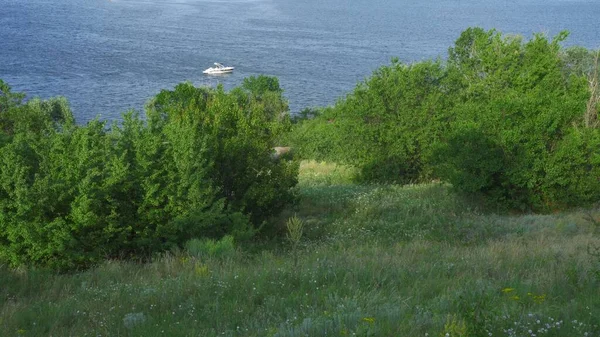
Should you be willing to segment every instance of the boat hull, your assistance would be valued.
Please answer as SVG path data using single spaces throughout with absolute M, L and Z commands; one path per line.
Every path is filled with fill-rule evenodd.
M 219 69 L 211 68 L 207 69 L 202 72 L 205 74 L 224 74 L 233 72 L 234 68 L 235 67 L 227 67 L 225 68 L 217 68 Z

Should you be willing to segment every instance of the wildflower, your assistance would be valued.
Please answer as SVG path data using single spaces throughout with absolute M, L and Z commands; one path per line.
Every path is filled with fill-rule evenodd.
M 533 295 L 533 299 L 535 303 L 540 304 L 544 302 L 546 297 L 546 295 L 544 294 L 540 295 Z
M 505 288 L 501 290 L 503 291 L 501 292 L 505 293 L 509 293 L 515 291 L 515 288 Z
M 375 318 L 371 317 L 364 317 L 362 320 L 370 324 L 373 324 L 375 322 Z

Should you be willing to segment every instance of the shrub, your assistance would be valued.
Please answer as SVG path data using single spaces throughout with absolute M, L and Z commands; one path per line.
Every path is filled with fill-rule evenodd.
M 454 114 L 447 137 L 442 137 L 437 158 L 437 172 L 440 177 L 451 182 L 457 189 L 468 192 L 481 192 L 493 200 L 517 209 L 550 210 L 594 201 L 600 199 L 597 176 L 599 149 L 596 145 L 600 135 L 597 129 L 585 127 L 584 118 L 589 94 L 585 77 L 572 74 L 565 76 L 565 64 L 562 59 L 560 43 L 567 37 L 565 32 L 550 41 L 541 34 L 524 43 L 520 37 L 503 37 L 499 32 L 470 29 L 463 33 L 450 53 L 448 64 L 449 81 L 462 88 L 459 92 L 459 101 L 453 109 Z
M 382 67 L 344 99 L 323 110 L 312 119 L 300 119 L 290 138 L 297 153 L 304 158 L 332 161 L 355 166 L 360 170 L 359 179 L 369 182 L 413 183 L 439 179 L 451 182 L 456 189 L 463 192 L 482 194 L 492 201 L 514 209 L 547 211 L 593 202 L 600 199 L 598 175 L 600 148 L 596 145 L 600 137 L 597 53 L 580 48 L 562 49 L 561 44 L 569 34 L 564 31 L 551 40 L 538 33 L 528 41 L 519 36 L 505 36 L 494 30 L 486 31 L 480 28 L 469 28 L 463 32 L 449 52 L 447 61 L 426 61 L 407 65 L 393 60 L 391 65 Z
M 293 145 L 302 157 L 320 160 L 334 161 L 358 167 L 362 173 L 360 177 L 366 181 L 410 183 L 431 180 L 432 167 L 428 163 L 428 155 L 432 150 L 431 146 L 444 130 L 445 115 L 452 103 L 452 96 L 445 85 L 445 69 L 440 61 L 431 61 L 406 65 L 395 59 L 390 66 L 385 66 L 379 69 L 367 80 L 356 87 L 352 93 L 332 107 L 325 109 L 314 118 L 305 120 L 294 129 Z
M 288 160 L 272 161 L 271 155 L 278 139 L 289 127 L 289 118 L 281 118 L 280 114 L 286 112 L 271 113 L 265 110 L 265 102 L 255 95 L 275 94 L 282 103 L 274 104 L 274 96 L 270 96 L 271 106 L 287 107 L 279 90 L 273 92 L 262 89 L 255 92 L 237 88 L 226 94 L 221 86 L 215 90 L 194 87 L 188 83 L 177 85 L 174 91 L 163 91 L 148 105 L 149 129 L 163 129 L 175 138 L 169 147 L 185 156 L 187 161 L 202 158 L 206 163 L 201 165 L 206 169 L 206 177 L 193 180 L 197 183 L 203 179 L 213 182 L 216 194 L 225 199 L 225 206 L 249 215 L 253 223 L 260 224 L 278 211 L 294 197 L 289 190 L 297 183 L 298 163 Z M 182 133 L 181 127 L 189 129 L 189 133 Z M 262 81 L 263 75 L 254 81 Z M 160 137 L 156 142 L 161 143 Z M 273 85 L 272 81 L 266 81 Z
M 290 190 L 296 183 L 298 164 L 287 160 L 272 161 L 270 157 L 276 139 L 290 121 L 264 113 L 263 106 L 252 92 L 236 89 L 227 94 L 221 87 L 216 89 L 196 88 L 189 83 L 179 84 L 173 91 L 163 91 L 149 103 L 145 121 L 133 112 L 124 115 L 121 125 L 106 126 L 105 122 L 93 121 L 83 126 L 75 125 L 65 100 L 17 102 L 9 109 L 19 109 L 19 114 L 11 114 L 9 140 L 0 150 L 0 258 L 14 265 L 31 264 L 64 270 L 88 266 L 106 258 L 147 257 L 154 253 L 182 245 L 192 238 L 219 238 L 229 234 L 241 240 L 255 234 L 268 218 L 278 213 L 293 196 Z

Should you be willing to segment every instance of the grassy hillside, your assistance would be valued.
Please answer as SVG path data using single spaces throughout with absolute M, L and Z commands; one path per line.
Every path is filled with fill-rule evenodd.
M 11 270 L 0 266 L 0 336 L 376 336 L 600 336 L 600 259 L 589 249 L 600 244 L 594 232 L 600 211 L 593 210 L 547 215 L 498 215 L 471 200 L 466 200 L 452 193 L 447 186 L 437 183 L 401 187 L 390 185 L 356 185 L 351 183 L 352 169 L 307 161 L 301 165 L 298 203 L 285 211 L 278 221 L 280 232 L 284 232 L 287 219 L 295 214 L 304 222 L 303 235 L 297 250 L 281 236 L 279 241 L 232 248 L 229 244 L 201 245 L 160 257 L 147 264 L 112 261 L 85 272 L 61 275 L 41 270 Z

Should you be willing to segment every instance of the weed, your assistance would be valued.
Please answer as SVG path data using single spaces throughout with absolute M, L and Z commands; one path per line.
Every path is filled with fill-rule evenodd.
M 209 258 L 207 257 L 224 258 L 231 257 L 235 252 L 234 238 L 228 235 L 217 241 L 210 239 L 193 239 L 186 242 L 185 247 L 187 253 L 192 256 L 198 258 Z
M 288 240 L 292 246 L 292 251 L 294 258 L 294 269 L 297 269 L 298 265 L 298 254 L 299 254 L 298 250 L 300 242 L 302 238 L 303 231 L 304 225 L 303 221 L 296 216 L 289 218 L 286 225 L 287 231 L 286 236 Z

